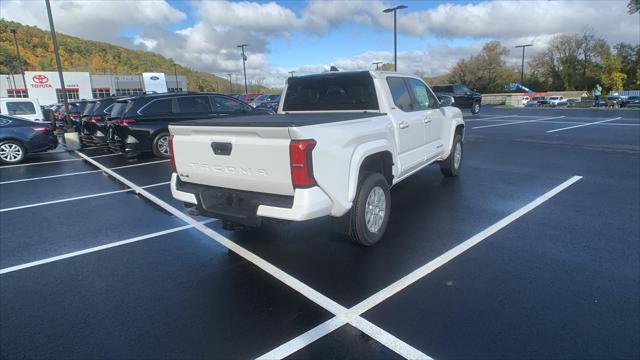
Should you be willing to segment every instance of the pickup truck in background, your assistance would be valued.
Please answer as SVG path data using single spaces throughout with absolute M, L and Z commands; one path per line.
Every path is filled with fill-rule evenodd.
M 473 91 L 463 84 L 447 84 L 445 85 L 436 85 L 432 87 L 432 89 L 438 97 L 447 96 L 453 97 L 454 101 L 453 105 L 461 109 L 470 109 L 471 114 L 475 115 L 479 113 L 481 108 L 482 98 L 480 93 Z
M 464 122 L 460 109 L 450 106 L 454 99 L 444 96 L 441 103 L 428 86 L 417 76 L 389 72 L 364 71 L 360 72 L 334 72 L 289 78 L 276 115 L 241 116 L 227 119 L 204 119 L 170 124 L 170 150 L 173 170 L 171 188 L 173 197 L 185 203 L 192 213 L 223 219 L 226 229 L 239 225 L 259 226 L 263 218 L 299 221 L 325 216 L 338 218 L 354 241 L 367 246 L 377 243 L 384 234 L 390 214 L 390 188 L 426 166 L 437 162 L 444 176 L 455 177 L 459 172 L 463 155 Z

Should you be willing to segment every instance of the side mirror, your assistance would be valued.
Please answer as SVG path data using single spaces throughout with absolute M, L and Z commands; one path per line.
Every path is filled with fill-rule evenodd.
M 442 95 L 440 101 L 440 106 L 443 107 L 451 106 L 453 105 L 455 101 L 453 97 L 452 96 L 444 95 Z

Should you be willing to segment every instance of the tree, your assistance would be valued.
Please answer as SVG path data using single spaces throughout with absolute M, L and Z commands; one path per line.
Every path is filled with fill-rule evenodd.
M 640 0 L 629 0 L 627 6 L 627 10 L 629 14 L 634 14 L 640 12 Z
M 620 57 L 615 54 L 609 53 L 606 57 L 603 63 L 602 82 L 604 89 L 609 91 L 620 90 L 624 88 L 625 81 L 627 76 L 622 70 L 622 62 Z
M 458 61 L 451 70 L 449 77 L 449 82 L 462 83 L 481 92 L 502 92 L 505 85 L 517 78 L 517 72 L 513 69 L 508 68 L 504 59 L 510 51 L 498 41 L 492 41 L 485 44 L 479 54 Z

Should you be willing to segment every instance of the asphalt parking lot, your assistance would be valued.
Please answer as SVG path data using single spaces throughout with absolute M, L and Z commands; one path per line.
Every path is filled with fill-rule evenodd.
M 168 161 L 150 157 L 130 160 L 96 149 L 35 155 L 22 165 L 0 167 L 0 358 L 339 358 L 637 358 L 640 353 L 640 111 L 569 110 L 485 108 L 479 116 L 466 116 L 465 156 L 460 177 L 445 180 L 436 166 L 428 167 L 392 189 L 392 214 L 385 238 L 373 248 L 362 248 L 330 230 L 329 218 L 293 224 L 270 223 L 262 228 L 229 232 L 222 229 L 219 221 L 184 215 L 182 205 L 170 197 Z

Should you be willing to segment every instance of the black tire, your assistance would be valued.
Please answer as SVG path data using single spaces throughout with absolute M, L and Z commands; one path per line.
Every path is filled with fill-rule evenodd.
M 17 141 L 13 140 L 7 140 L 3 141 L 0 141 L 0 163 L 5 164 L 15 164 L 19 163 L 24 160 L 26 154 L 26 150 L 23 144 Z
M 154 139 L 152 145 L 152 150 L 155 156 L 163 158 L 169 158 L 170 156 L 168 149 L 168 144 L 169 132 L 160 132 Z
M 463 143 L 460 134 L 456 134 L 454 138 L 451 150 L 447 158 L 443 160 L 439 163 L 441 171 L 445 177 L 456 177 L 459 173 L 462 162 L 463 156 Z M 460 156 L 458 161 L 456 161 L 456 151 L 460 151 Z
M 471 113 L 472 115 L 476 115 L 480 112 L 481 106 L 479 102 L 474 102 L 472 105 L 471 109 Z
M 389 186 L 384 176 L 378 173 L 368 173 L 362 177 L 359 185 L 354 202 L 349 230 L 349 234 L 353 241 L 364 246 L 371 246 L 377 243 L 382 237 L 386 229 L 390 213 L 390 209 L 391 201 L 390 197 Z M 379 225 L 373 224 L 371 226 L 376 228 L 374 232 L 367 226 L 366 215 L 367 202 L 370 195 L 378 187 L 384 195 L 384 212 L 382 220 Z M 380 194 L 377 189 L 375 193 Z

